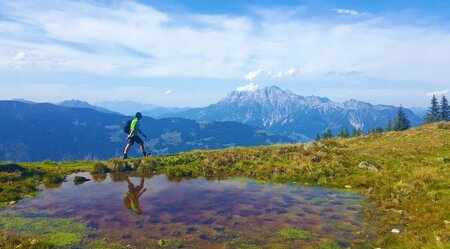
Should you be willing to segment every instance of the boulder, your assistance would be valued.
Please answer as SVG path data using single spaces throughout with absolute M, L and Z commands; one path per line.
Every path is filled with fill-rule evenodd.
M 437 158 L 437 161 L 440 163 L 445 164 L 450 163 L 450 158 Z
M 378 172 L 381 168 L 379 165 L 372 163 L 364 161 L 362 162 L 360 162 L 358 166 L 359 168 L 368 169 L 372 171 Z

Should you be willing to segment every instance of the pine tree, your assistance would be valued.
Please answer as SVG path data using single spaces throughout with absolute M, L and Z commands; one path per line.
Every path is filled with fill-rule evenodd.
M 384 131 L 381 127 L 378 127 L 371 129 L 372 130 L 368 133 L 382 133 Z
M 326 139 L 327 138 L 332 138 L 333 136 L 331 129 L 328 128 L 324 133 L 322 136 L 322 138 Z
M 344 130 L 345 129 L 341 128 L 338 134 L 338 138 L 339 137 L 343 138 L 344 136 Z
M 357 136 L 361 136 L 362 134 L 362 129 L 360 128 L 354 128 L 352 136 L 354 137 Z
M 343 133 L 344 137 L 348 138 L 346 137 L 350 137 L 350 134 L 347 128 L 344 130 L 344 135 Z
M 317 133 L 316 136 L 316 141 L 322 140 L 321 139 L 321 137 L 319 133 Z
M 444 95 L 443 95 L 441 99 L 440 106 L 440 120 L 443 121 L 450 121 L 450 109 L 448 101 Z
M 401 131 L 406 130 L 410 128 L 410 123 L 404 111 L 402 106 L 401 105 L 398 109 L 397 117 L 396 117 L 394 122 L 393 129 L 396 131 Z
M 425 122 L 427 123 L 436 122 L 440 121 L 440 115 L 439 104 L 437 99 L 434 94 L 431 100 L 431 105 L 425 119 L 426 119 Z
M 387 124 L 386 131 L 388 132 L 393 130 L 392 123 L 391 119 L 389 119 Z

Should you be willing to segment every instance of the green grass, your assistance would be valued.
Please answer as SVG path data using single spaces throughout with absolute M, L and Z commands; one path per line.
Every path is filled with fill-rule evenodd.
M 370 240 L 364 242 L 372 248 L 450 248 L 450 226 L 443 221 L 450 220 L 450 143 L 450 123 L 431 124 L 401 132 L 390 132 L 359 137 L 327 139 L 305 145 L 283 145 L 196 151 L 165 156 L 151 157 L 142 159 L 114 160 L 100 162 L 62 162 L 24 163 L 16 164 L 6 163 L 0 164 L 0 202 L 7 206 L 10 201 L 31 196 L 37 191 L 36 186 L 52 175 L 64 177 L 72 173 L 81 171 L 96 172 L 100 167 L 104 170 L 121 171 L 135 170 L 142 173 L 166 173 L 169 177 L 226 176 L 253 178 L 263 182 L 298 183 L 328 187 L 341 188 L 348 185 L 362 194 L 367 207 L 371 207 L 364 210 L 364 216 L 374 230 Z M 379 172 L 358 168 L 358 164 L 363 161 L 372 162 L 382 167 Z M 391 229 L 404 228 L 400 234 L 392 234 Z

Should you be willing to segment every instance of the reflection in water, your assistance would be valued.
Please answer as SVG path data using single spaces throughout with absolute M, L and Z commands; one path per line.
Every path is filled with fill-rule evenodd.
M 131 210 L 135 212 L 138 215 L 142 214 L 142 211 L 140 207 L 139 199 L 142 194 L 147 190 L 144 186 L 144 178 L 141 178 L 140 184 L 136 187 L 129 179 L 127 175 L 126 180 L 128 184 L 128 192 L 126 196 L 124 198 L 124 204 L 126 208 Z
M 105 180 L 107 178 L 107 174 L 91 174 L 92 178 L 97 182 L 101 182 Z
M 100 176 L 98 182 L 90 181 L 80 185 L 73 185 L 74 175 L 68 176 L 68 180 L 58 189 L 44 189 L 37 198 L 22 200 L 12 209 L 21 210 L 51 210 L 50 217 L 79 217 L 94 228 L 95 237 L 113 242 L 118 242 L 138 248 L 160 248 L 158 241 L 183 241 L 185 248 L 231 249 L 242 248 L 318 248 L 321 243 L 331 243 L 344 247 L 359 248 L 351 242 L 365 239 L 365 234 L 357 232 L 364 229 L 361 208 L 362 199 L 359 195 L 322 188 L 307 187 L 299 185 L 265 184 L 242 178 L 215 179 L 197 178 L 169 178 L 165 175 L 131 176 L 117 173 Z M 313 234 L 310 239 L 285 239 L 280 235 L 280 231 L 301 231 Z M 91 179 L 95 177 L 85 173 L 76 173 Z

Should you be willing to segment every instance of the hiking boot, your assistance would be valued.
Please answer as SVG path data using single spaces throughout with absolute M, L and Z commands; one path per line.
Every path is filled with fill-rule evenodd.
M 128 158 L 127 154 L 124 154 L 122 158 L 123 159 L 128 159 Z
M 147 152 L 142 153 L 144 154 L 144 158 L 145 157 L 151 156 L 151 153 Z

